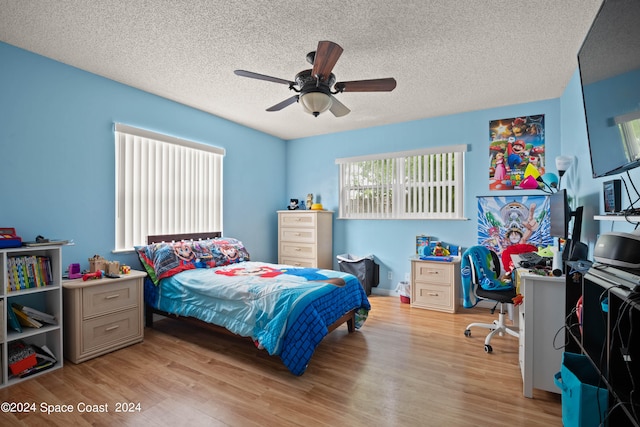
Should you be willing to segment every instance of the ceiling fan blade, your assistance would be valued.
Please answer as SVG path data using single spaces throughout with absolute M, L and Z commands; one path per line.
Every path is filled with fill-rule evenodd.
M 316 50 L 312 70 L 312 76 L 320 76 L 320 80 L 324 81 L 328 80 L 332 70 L 343 51 L 343 48 L 337 44 L 330 41 L 320 41 Z
M 294 103 L 298 101 L 299 95 L 295 95 L 273 106 L 268 108 L 266 111 L 278 111 L 288 106 L 289 105 Z
M 330 110 L 333 115 L 337 117 L 341 117 L 346 115 L 351 112 L 350 111 L 346 106 L 339 101 L 332 95 L 331 94 L 332 104 Z
M 269 76 L 248 71 L 242 70 L 235 70 L 234 72 L 236 75 L 255 79 L 262 80 L 289 85 L 294 85 L 295 83 L 290 81 L 274 77 Z
M 392 91 L 396 86 L 396 80 L 393 78 L 382 78 L 384 79 L 361 80 L 357 81 L 337 82 L 334 86 L 335 90 L 342 92 L 364 92 L 387 91 Z

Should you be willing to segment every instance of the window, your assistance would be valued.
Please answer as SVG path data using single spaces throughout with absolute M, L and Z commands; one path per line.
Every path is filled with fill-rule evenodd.
M 222 178 L 224 149 L 172 137 L 120 124 L 115 124 L 116 194 L 116 224 L 115 251 L 130 251 L 134 246 L 145 244 L 148 235 L 215 231 L 222 230 Z
M 339 217 L 345 219 L 463 219 L 463 198 L 464 154 L 467 150 L 466 144 L 437 148 L 337 159 L 340 169 L 340 190 Z

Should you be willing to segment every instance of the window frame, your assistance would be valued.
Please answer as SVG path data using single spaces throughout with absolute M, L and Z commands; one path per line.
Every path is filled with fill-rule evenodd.
M 399 152 L 383 153 L 336 159 L 335 163 L 339 166 L 339 219 L 436 219 L 467 220 L 464 216 L 464 159 L 469 147 L 465 144 L 439 147 L 433 147 Z M 360 179 L 370 181 L 365 184 L 351 184 L 354 179 L 353 174 Z M 355 191 L 361 194 L 355 197 L 351 197 Z M 369 208 L 375 204 L 379 205 L 378 209 Z M 359 196 L 368 192 L 370 196 Z M 357 172 L 364 169 L 368 172 Z
M 115 165 L 115 226 L 114 253 L 132 251 L 135 246 L 145 245 L 147 235 L 174 234 L 200 232 L 222 231 L 223 196 L 223 161 L 226 150 L 215 146 L 187 140 L 119 123 L 114 123 Z

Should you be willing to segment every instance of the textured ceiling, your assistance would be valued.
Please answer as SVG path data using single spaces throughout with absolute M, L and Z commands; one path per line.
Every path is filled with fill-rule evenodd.
M 577 67 L 576 54 L 603 0 L 427 0 L 397 2 L 386 0 L 345 1 L 217 0 L 138 0 L 0 0 L 0 40 L 70 65 L 161 96 L 287 140 L 292 139 L 559 97 Z M 343 93 L 335 96 L 352 111 L 339 119 L 327 112 L 316 118 L 304 112 L 296 103 L 278 112 L 265 112 L 267 108 L 293 95 L 286 85 L 239 77 L 232 71 L 243 69 L 292 81 L 296 73 L 310 67 L 304 58 L 322 39 L 339 43 L 345 49 L 333 71 L 339 81 L 394 77 L 398 86 L 393 92 Z

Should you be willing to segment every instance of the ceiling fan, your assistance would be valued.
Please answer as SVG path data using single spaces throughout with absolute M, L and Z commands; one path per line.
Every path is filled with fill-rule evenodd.
M 293 81 L 278 78 L 243 70 L 234 70 L 235 75 L 289 85 L 290 90 L 294 90 L 297 94 L 267 109 L 266 111 L 278 111 L 296 102 L 300 102 L 305 111 L 317 117 L 322 112 L 329 110 L 337 117 L 342 117 L 351 111 L 332 95 L 344 92 L 361 92 L 392 91 L 396 86 L 395 78 L 387 78 L 367 80 L 337 82 L 332 70 L 343 51 L 342 47 L 332 41 L 319 41 L 316 51 L 307 54 L 306 59 L 314 67 L 299 72 Z

